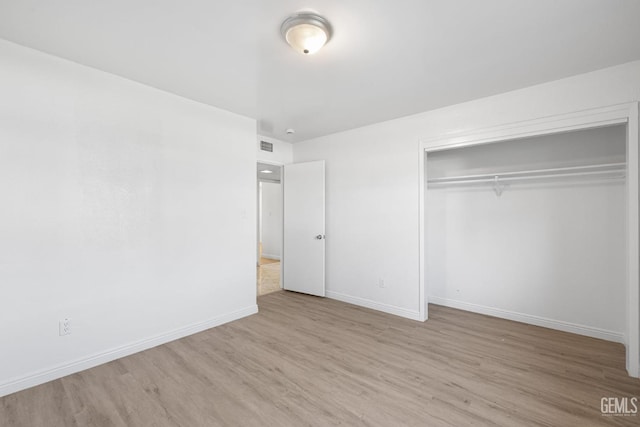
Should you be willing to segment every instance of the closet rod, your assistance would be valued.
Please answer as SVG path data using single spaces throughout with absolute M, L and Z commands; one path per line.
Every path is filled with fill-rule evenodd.
M 452 184 L 477 183 L 484 183 L 488 182 L 495 183 L 497 177 L 500 182 L 504 182 L 520 180 L 529 180 L 551 178 L 569 177 L 588 176 L 597 175 L 618 174 L 608 178 L 619 179 L 625 178 L 624 171 L 608 170 L 603 171 L 579 172 L 569 173 L 551 174 L 527 176 L 515 176 L 503 177 L 500 175 L 495 175 L 491 177 L 476 179 L 462 179 L 443 182 L 436 182 L 428 181 L 429 184 L 441 185 Z
M 599 175 L 624 172 L 626 167 L 626 163 L 608 163 L 608 164 L 555 168 L 533 170 L 475 175 L 458 176 L 454 177 L 437 178 L 428 180 L 428 184 L 448 184 L 482 182 L 494 182 L 497 176 L 500 181 L 507 181 L 527 179 L 553 178 L 560 177 Z

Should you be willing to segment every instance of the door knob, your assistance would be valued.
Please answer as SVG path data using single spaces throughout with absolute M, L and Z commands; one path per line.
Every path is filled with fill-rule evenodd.
M 322 240 L 324 237 L 324 235 L 320 234 L 318 235 L 317 235 L 314 237 L 318 240 Z

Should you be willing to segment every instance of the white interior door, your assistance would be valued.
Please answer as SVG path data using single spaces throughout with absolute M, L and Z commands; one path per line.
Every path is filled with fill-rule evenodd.
M 282 281 L 284 289 L 319 296 L 325 296 L 325 164 L 323 160 L 304 163 L 284 165 L 283 194 L 284 208 L 283 212 L 284 228 Z

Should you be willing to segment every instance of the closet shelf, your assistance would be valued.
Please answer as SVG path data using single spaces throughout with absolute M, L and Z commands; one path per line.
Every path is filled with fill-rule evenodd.
M 496 173 L 471 175 L 437 178 L 426 180 L 429 187 L 436 187 L 454 185 L 463 185 L 487 183 L 491 183 L 496 196 L 501 196 L 506 186 L 505 182 L 514 181 L 535 180 L 556 178 L 598 176 L 601 178 L 618 179 L 622 179 L 625 177 L 626 163 L 607 163 L 582 166 L 543 169 Z
M 600 164 L 580 166 L 543 169 L 520 171 L 493 173 L 448 177 L 430 179 L 426 182 L 430 185 L 444 185 L 481 183 L 501 181 L 509 181 L 533 179 L 572 177 L 598 175 L 603 176 L 612 175 L 611 178 L 625 178 L 626 163 L 608 163 L 606 164 Z

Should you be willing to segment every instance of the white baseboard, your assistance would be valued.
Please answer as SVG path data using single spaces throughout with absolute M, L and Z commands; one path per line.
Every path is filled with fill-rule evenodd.
M 278 260 L 282 259 L 280 255 L 276 255 L 264 253 L 262 255 L 263 258 Z
M 519 322 L 577 334 L 625 344 L 625 335 L 623 333 L 562 321 L 521 313 L 450 299 L 432 296 L 428 298 L 429 304 L 439 305 L 496 317 Z
M 362 298 L 347 295 L 331 291 L 326 291 L 326 297 L 355 305 L 364 307 L 379 311 L 414 320 L 420 320 L 420 313 L 416 310 L 411 310 Z
M 43 370 L 0 384 L 0 397 L 66 376 L 78 372 L 148 349 L 221 325 L 253 314 L 258 313 L 258 306 L 254 305 L 249 307 L 207 320 L 193 324 L 161 334 L 84 358 Z

